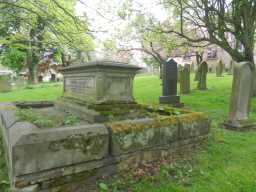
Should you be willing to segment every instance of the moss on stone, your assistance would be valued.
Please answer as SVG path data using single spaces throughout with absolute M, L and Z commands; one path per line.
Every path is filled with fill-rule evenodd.
M 125 121 L 111 122 L 107 123 L 107 126 L 111 128 L 111 130 L 115 133 L 122 133 L 120 132 L 127 133 L 137 131 L 143 131 L 144 129 L 151 128 L 157 128 L 174 126 L 179 124 L 180 123 L 191 123 L 199 121 L 209 121 L 208 116 L 203 113 L 197 112 L 193 112 L 183 111 L 183 114 L 175 115 L 174 116 L 172 111 L 169 116 L 165 115 L 157 115 L 149 119 L 153 119 L 152 120 L 142 124 L 142 123 L 134 121 Z M 172 108 L 168 109 L 160 109 L 167 113 L 168 111 L 166 110 L 174 110 Z
M 121 121 L 117 122 L 107 123 L 107 126 L 110 127 L 113 132 L 116 133 L 124 132 L 125 133 L 133 132 L 142 131 L 145 129 L 152 128 L 159 128 L 168 126 L 172 125 L 176 125 L 178 124 L 178 120 L 177 117 L 173 116 L 158 116 L 154 118 L 153 117 L 151 122 L 149 119 L 148 123 L 136 123 L 136 121 Z
M 31 108 L 25 109 L 20 109 L 18 108 L 16 112 L 16 114 L 20 119 L 21 120 L 30 122 L 34 124 L 40 128 L 48 128 L 64 126 L 69 126 L 74 125 L 80 122 L 80 118 L 72 114 L 64 113 L 66 114 L 60 113 L 53 115 L 48 114 L 44 113 L 40 113 L 40 111 Z
M 192 112 L 190 113 L 181 115 L 178 117 L 180 122 L 188 123 L 192 123 L 196 121 L 205 121 L 209 120 L 208 116 L 204 113 L 198 112 Z
M 63 176 L 47 182 L 47 187 L 50 191 L 61 192 L 70 192 L 70 190 L 69 185 L 73 185 L 74 183 L 86 180 L 96 175 L 97 174 L 97 170 L 95 169 L 91 169 L 93 170 L 90 170 L 74 174 L 66 176 Z
M 84 135 L 78 134 L 79 135 L 74 135 L 67 138 L 50 143 L 49 148 L 50 149 L 53 151 L 58 151 L 62 149 L 63 148 L 67 150 L 79 150 L 86 154 L 90 151 L 93 154 L 97 154 L 102 148 L 103 143 L 101 142 L 102 140 L 100 135 L 94 136 L 92 137 Z

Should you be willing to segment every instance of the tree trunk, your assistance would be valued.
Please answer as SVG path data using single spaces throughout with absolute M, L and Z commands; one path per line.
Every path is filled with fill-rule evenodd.
M 32 49 L 30 49 L 27 54 L 27 59 L 28 75 L 28 82 L 31 84 L 36 84 L 38 82 L 37 75 L 37 64 L 38 60 L 36 56 L 32 53 Z
M 28 68 L 29 72 L 29 78 L 28 79 L 29 83 L 33 84 L 37 84 L 38 83 L 37 74 L 37 70 L 35 65 L 32 65 L 32 66 Z

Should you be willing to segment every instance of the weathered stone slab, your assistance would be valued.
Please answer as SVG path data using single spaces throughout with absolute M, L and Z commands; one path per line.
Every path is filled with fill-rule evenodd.
M 11 127 L 14 123 L 18 121 L 18 116 L 17 118 L 15 114 L 17 109 L 16 106 L 12 103 L 1 103 L 0 105 L 1 121 L 2 126 L 6 127 L 7 128 Z
M 183 114 L 178 117 L 179 121 L 180 124 L 178 125 L 180 126 L 179 133 L 179 139 L 182 140 L 188 139 L 191 138 L 195 138 L 199 136 L 207 135 L 209 133 L 210 125 L 210 121 L 208 117 L 205 114 L 197 112 L 191 112 L 193 113 Z
M 9 74 L 7 75 L 2 75 L 4 74 L 0 75 L 0 92 L 8 92 L 12 90 L 11 79 L 10 75 Z
M 140 164 L 159 160 L 168 157 L 172 158 L 179 150 L 188 149 L 198 143 L 199 140 L 206 137 L 209 131 L 210 123 L 207 117 L 200 113 L 195 113 L 184 110 L 179 110 L 176 116 L 171 109 L 167 112 L 159 109 L 153 117 L 119 121 L 113 121 L 103 124 L 89 124 L 70 127 L 48 128 L 39 128 L 28 122 L 23 122 L 11 120 L 10 122 L 15 122 L 8 128 L 3 124 L 2 130 L 7 134 L 4 134 L 5 148 L 8 155 L 9 173 L 13 187 L 19 191 L 25 190 L 48 191 L 53 187 L 67 183 L 74 183 L 77 179 L 82 178 L 87 181 L 95 177 L 107 175 L 115 173 L 131 168 L 135 168 Z M 0 109 L 3 122 L 5 118 Z M 13 116 L 11 118 L 17 118 Z
M 234 68 L 233 80 L 231 98 L 229 114 L 229 118 L 227 122 L 224 124 L 226 128 L 236 129 L 242 129 L 242 127 L 246 127 L 244 128 L 251 127 L 248 123 L 243 123 L 248 120 L 249 113 L 250 109 L 251 97 L 252 95 L 254 74 L 250 66 L 251 64 L 248 62 L 241 62 L 239 63 L 235 63 Z
M 66 166 L 88 161 L 102 159 L 108 155 L 109 147 L 109 137 L 108 132 L 104 125 L 97 124 L 72 127 L 49 129 L 40 129 L 27 122 L 18 122 L 9 128 L 9 137 L 7 145 L 9 149 L 9 159 L 12 171 L 12 176 L 16 176 L 34 173 L 54 168 Z
M 202 113 L 189 113 L 178 116 L 172 116 L 153 119 L 148 119 L 129 121 L 119 122 L 115 122 L 108 125 L 112 131 L 111 141 L 112 141 L 111 147 L 111 151 L 114 156 L 134 152 L 139 150 L 143 150 L 160 146 L 167 146 L 179 140 L 183 140 L 191 138 L 195 138 L 201 136 L 209 134 L 210 123 L 209 118 Z
M 217 61 L 216 70 L 216 77 L 222 77 L 224 70 L 225 67 L 222 61 L 223 60 L 219 60 Z
M 207 78 L 208 68 L 208 64 L 204 61 L 199 65 L 198 72 L 198 89 L 201 90 L 206 90 L 207 88 Z
M 164 117 L 161 119 L 144 119 L 129 121 L 116 122 L 108 124 L 112 132 L 111 140 L 112 142 L 111 147 L 111 151 L 112 155 L 117 156 L 123 154 L 154 147 L 162 145 L 166 145 L 175 141 L 178 139 L 178 123 L 177 118 L 173 117 Z
M 183 94 L 188 94 L 190 91 L 190 66 L 189 64 L 185 64 L 185 66 L 181 68 L 179 73 L 180 75 L 180 93 Z

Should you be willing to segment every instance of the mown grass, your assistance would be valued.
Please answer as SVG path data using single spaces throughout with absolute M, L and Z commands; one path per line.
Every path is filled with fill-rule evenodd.
M 169 191 L 181 192 L 256 192 L 256 132 L 248 132 L 242 133 L 224 130 L 220 125 L 226 118 L 228 113 L 232 76 L 227 76 L 216 78 L 213 73 L 208 76 L 208 91 L 200 91 L 196 90 L 196 83 L 192 81 L 192 90 L 190 94 L 182 95 L 181 99 L 185 106 L 195 111 L 203 111 L 209 114 L 212 120 L 212 127 L 210 136 L 208 141 L 197 154 L 195 154 L 192 161 L 185 161 L 173 166 L 164 166 L 158 174 L 151 177 L 143 177 L 138 181 L 134 182 L 132 178 L 120 181 L 113 182 L 112 187 L 116 191 L 125 191 L 129 188 L 130 191 L 146 192 L 171 192 Z M 62 92 L 62 88 L 60 84 L 46 84 L 40 85 L 33 89 L 14 90 L 13 92 L 0 94 L 0 101 L 35 100 L 54 100 L 60 96 Z M 141 103 L 156 104 L 161 93 L 161 82 L 157 76 L 140 76 L 135 79 L 135 84 L 134 88 L 136 100 Z M 3 163 L 3 154 L 0 150 L 0 186 L 2 181 L 7 181 Z M 254 120 L 256 116 L 256 101 L 254 98 L 253 103 L 251 116 Z
M 62 84 L 60 83 L 42 83 L 44 84 L 33 85 L 35 86 L 31 85 L 27 86 L 21 89 L 16 89 L 10 92 L 0 93 L 0 102 L 4 102 L 23 101 L 31 101 L 46 100 L 53 101 L 60 97 L 62 93 Z

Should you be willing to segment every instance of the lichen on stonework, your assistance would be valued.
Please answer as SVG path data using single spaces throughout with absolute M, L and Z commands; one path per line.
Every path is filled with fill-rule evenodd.
M 110 123 L 105 124 L 112 129 L 111 130 L 115 133 L 123 132 L 128 133 L 138 131 L 143 131 L 144 129 L 153 128 L 159 128 L 178 124 L 178 120 L 177 117 L 173 116 L 160 116 L 160 115 L 154 118 L 148 120 L 150 121 L 146 122 L 140 123 L 142 122 L 129 121 L 131 122 L 123 121 L 116 122 Z
M 178 117 L 181 123 L 182 122 L 187 123 L 191 123 L 197 121 L 206 121 L 208 120 L 208 116 L 204 113 L 200 112 L 192 112 L 188 114 L 181 115 Z

